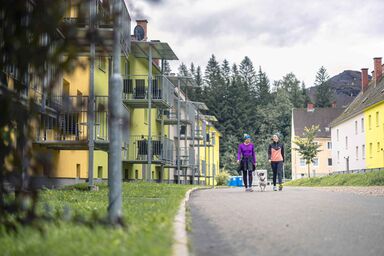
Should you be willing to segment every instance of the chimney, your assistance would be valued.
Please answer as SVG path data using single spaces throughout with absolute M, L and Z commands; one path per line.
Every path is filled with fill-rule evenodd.
M 314 104 L 312 103 L 308 103 L 307 106 L 307 112 L 314 112 Z
M 374 59 L 374 78 L 376 81 L 376 83 L 379 82 L 382 76 L 382 59 L 381 57 L 377 57 L 375 58 Z
M 334 102 L 333 100 L 332 104 L 332 108 L 336 108 L 337 105 L 335 100 Z
M 148 20 L 144 19 L 142 20 L 136 20 L 137 25 L 141 26 L 144 30 L 144 37 L 143 41 L 146 41 L 148 37 L 147 36 L 147 28 Z
M 361 90 L 362 92 L 366 91 L 366 90 L 368 87 L 369 82 L 368 77 L 368 68 L 362 68 L 361 71 Z

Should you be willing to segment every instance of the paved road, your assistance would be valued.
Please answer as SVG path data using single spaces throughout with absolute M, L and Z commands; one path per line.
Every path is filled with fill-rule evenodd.
M 225 189 L 201 190 L 193 193 L 189 202 L 192 219 L 192 230 L 189 235 L 192 243 L 192 253 L 199 256 L 218 255 L 277 255 L 281 256 L 296 255 L 325 255 L 329 256 L 344 255 L 369 255 L 380 256 L 384 255 L 384 197 L 378 197 L 342 192 L 325 191 L 307 188 L 286 188 L 281 192 L 274 192 L 270 190 L 263 192 L 246 192 L 238 188 Z

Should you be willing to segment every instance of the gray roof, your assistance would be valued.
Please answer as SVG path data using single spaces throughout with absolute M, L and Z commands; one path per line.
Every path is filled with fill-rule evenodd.
M 379 102 L 384 100 L 384 77 L 377 83 L 373 80 L 370 82 L 368 88 L 364 92 L 360 92 L 353 102 L 348 106 L 342 114 L 331 123 L 331 126 L 335 126 L 346 121 L 363 112 L 367 108 Z
M 330 123 L 342 113 L 346 109 L 342 108 L 316 108 L 311 112 L 307 111 L 307 108 L 298 108 L 293 110 L 293 120 L 294 130 L 295 136 L 302 136 L 305 127 L 309 127 L 313 125 L 319 125 L 319 131 L 316 137 L 321 138 L 330 138 L 331 134 L 330 129 L 325 129 L 330 127 Z

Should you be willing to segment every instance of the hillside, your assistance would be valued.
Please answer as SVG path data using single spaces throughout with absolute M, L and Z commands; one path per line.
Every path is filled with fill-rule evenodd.
M 331 88 L 333 92 L 333 96 L 336 101 L 336 105 L 339 107 L 345 107 L 349 105 L 353 100 L 357 96 L 361 89 L 361 71 L 346 70 L 341 73 L 337 75 L 330 78 L 329 80 Z M 314 103 L 315 102 L 316 86 L 308 88 L 308 94 Z

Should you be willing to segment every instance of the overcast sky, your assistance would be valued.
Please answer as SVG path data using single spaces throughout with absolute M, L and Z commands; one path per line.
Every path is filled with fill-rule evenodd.
M 313 84 L 316 73 L 320 66 L 324 65 L 331 76 L 335 75 L 347 69 L 358 70 L 363 67 L 373 68 L 373 57 L 384 57 L 384 0 L 378 0 L 159 0 L 127 0 L 133 22 L 132 29 L 135 25 L 134 19 L 148 19 L 148 39 L 157 39 L 169 43 L 180 60 L 171 62 L 174 73 L 181 62 L 188 64 L 192 62 L 203 67 L 203 71 L 211 54 L 215 54 L 220 63 L 226 57 L 230 63 L 239 63 L 245 56 L 249 56 L 256 67 L 261 66 L 271 80 L 277 80 L 289 72 L 293 73 L 309 87 Z

